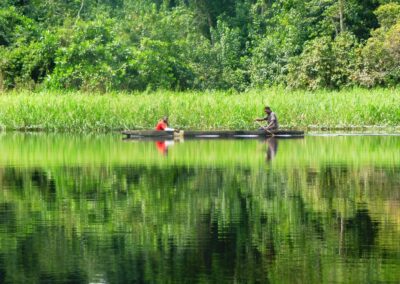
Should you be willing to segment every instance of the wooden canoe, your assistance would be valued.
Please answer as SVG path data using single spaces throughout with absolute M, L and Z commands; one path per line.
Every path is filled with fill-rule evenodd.
M 236 139 L 267 138 L 273 136 L 279 138 L 299 138 L 304 136 L 304 131 L 285 130 L 267 131 L 262 130 L 248 131 L 237 130 L 235 131 L 228 130 L 206 131 L 182 131 L 178 132 L 168 131 L 152 131 L 131 130 L 121 132 L 128 139 L 164 139 L 162 140 L 171 139 L 180 139 L 178 138 L 187 139 Z

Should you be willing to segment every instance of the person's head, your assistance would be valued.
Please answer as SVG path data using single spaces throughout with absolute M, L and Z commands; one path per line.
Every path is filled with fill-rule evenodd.
M 162 120 L 166 123 L 168 124 L 168 116 L 164 116 Z
M 268 114 L 270 114 L 272 111 L 270 107 L 268 106 L 267 105 L 264 109 L 264 112 Z

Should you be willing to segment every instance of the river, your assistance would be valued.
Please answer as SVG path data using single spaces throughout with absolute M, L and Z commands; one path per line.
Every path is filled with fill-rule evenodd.
M 400 283 L 400 137 L 362 136 L 343 136 L 329 137 L 307 136 L 303 139 L 154 141 L 124 141 L 119 134 L 91 135 L 20 133 L 0 133 L 0 283 L 175 283 L 179 282 L 310 283 Z

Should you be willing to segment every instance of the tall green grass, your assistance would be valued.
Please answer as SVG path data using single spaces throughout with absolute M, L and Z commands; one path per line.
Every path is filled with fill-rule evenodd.
M 359 89 L 345 90 L 337 92 L 331 91 L 289 91 L 282 89 L 268 89 L 266 90 L 253 90 L 245 93 L 219 92 L 183 92 L 159 91 L 152 93 L 120 93 L 104 94 L 40 92 L 42 93 L 16 92 L 4 93 L 0 95 L 0 125 L 7 129 L 37 129 L 51 131 L 105 131 L 127 129 L 152 129 L 160 116 L 169 115 L 172 126 L 187 129 L 248 129 L 257 128 L 252 119 L 263 115 L 263 105 L 270 105 L 277 114 L 283 128 L 346 128 L 372 126 L 383 127 L 395 127 L 400 125 L 400 89 L 377 89 L 371 90 Z

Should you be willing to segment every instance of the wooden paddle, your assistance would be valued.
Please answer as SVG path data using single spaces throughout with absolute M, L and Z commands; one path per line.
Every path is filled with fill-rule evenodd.
M 256 121 L 258 125 L 259 124 L 263 130 L 270 134 L 272 137 L 275 136 L 274 133 L 273 133 L 264 126 L 261 124 L 262 123 L 256 120 L 255 123 Z

